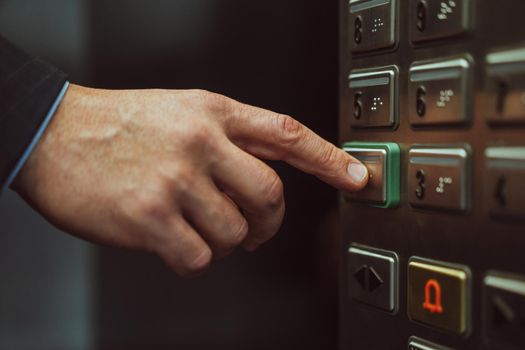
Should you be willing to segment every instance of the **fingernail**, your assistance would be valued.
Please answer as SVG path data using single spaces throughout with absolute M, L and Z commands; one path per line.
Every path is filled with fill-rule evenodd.
M 366 167 L 364 165 L 356 163 L 351 163 L 348 167 L 348 172 L 350 176 L 355 183 L 360 183 L 364 181 L 367 177 L 368 175 L 368 171 Z

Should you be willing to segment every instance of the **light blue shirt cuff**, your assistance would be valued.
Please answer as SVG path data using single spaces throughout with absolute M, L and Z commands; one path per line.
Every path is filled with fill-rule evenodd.
M 69 86 L 69 82 L 66 82 L 63 87 L 42 123 L 36 133 L 31 142 L 27 148 L 22 156 L 17 163 L 14 169 L 10 174 L 7 179 L 2 189 L 0 194 L 3 194 L 9 187 L 21 170 L 27 161 L 29 157 L 41 138 L 54 115 L 67 90 Z

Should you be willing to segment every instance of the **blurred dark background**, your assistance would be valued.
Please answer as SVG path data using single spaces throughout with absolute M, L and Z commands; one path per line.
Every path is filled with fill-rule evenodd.
M 155 257 L 108 248 L 95 247 L 59 232 L 34 213 L 13 193 L 4 194 L 0 204 L 0 349 L 291 349 L 335 349 L 337 341 L 337 193 L 326 185 L 283 164 L 272 164 L 282 177 L 286 187 L 287 213 L 280 235 L 253 254 L 238 252 L 213 266 L 205 276 L 195 280 L 182 280 L 171 272 Z M 337 1 L 309 0 L 270 0 L 260 3 L 242 0 L 0 0 L 0 33 L 29 52 L 40 55 L 69 73 L 72 82 L 103 88 L 201 88 L 224 94 L 241 101 L 292 115 L 332 142 L 337 142 L 337 63 L 338 27 Z

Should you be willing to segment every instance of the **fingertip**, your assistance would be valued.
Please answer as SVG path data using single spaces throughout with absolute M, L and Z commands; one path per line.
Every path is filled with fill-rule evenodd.
M 210 248 L 206 247 L 203 251 L 194 258 L 190 260 L 186 257 L 187 258 L 174 258 L 171 253 L 169 257 L 163 257 L 163 259 L 173 271 L 177 273 L 181 277 L 191 279 L 199 277 L 205 273 L 209 268 L 213 259 L 213 254 Z
M 360 163 L 352 162 L 348 165 L 347 171 L 351 181 L 354 186 L 354 192 L 362 189 L 367 185 L 369 178 L 369 172 L 367 167 Z

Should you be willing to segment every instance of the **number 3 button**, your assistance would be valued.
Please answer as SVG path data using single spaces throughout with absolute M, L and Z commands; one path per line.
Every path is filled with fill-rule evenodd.
M 438 148 L 414 147 L 409 151 L 408 182 L 409 200 L 412 206 L 417 207 L 435 209 L 441 209 L 457 211 L 465 211 L 469 209 L 468 172 L 468 164 L 469 158 L 467 147 L 461 148 Z

